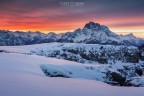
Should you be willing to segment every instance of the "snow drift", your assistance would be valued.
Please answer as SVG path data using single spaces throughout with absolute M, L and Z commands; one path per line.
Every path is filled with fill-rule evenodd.
M 144 88 L 142 87 L 136 87 L 138 88 L 130 87 L 123 87 L 111 86 L 102 82 L 101 82 L 94 80 L 77 79 L 67 78 L 50 78 L 45 76 L 41 70 L 40 67 L 41 64 L 53 64 L 62 65 L 71 64 L 76 65 L 79 63 L 69 61 L 52 58 L 48 58 L 41 56 L 33 55 L 29 55 L 14 53 L 0 53 L 0 95 L 3 96 L 90 96 L 138 96 L 142 96 L 144 93 Z

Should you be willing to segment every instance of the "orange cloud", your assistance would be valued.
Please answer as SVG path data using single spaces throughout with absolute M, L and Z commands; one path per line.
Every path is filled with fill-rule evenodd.
M 11 30 L 36 31 L 40 31 L 45 33 L 52 32 L 52 31 L 58 33 L 70 31 L 74 30 L 78 28 L 83 28 L 83 27 L 87 22 L 92 21 L 108 26 L 112 31 L 117 32 L 121 32 L 122 34 L 129 33 L 135 33 L 136 36 L 141 37 L 139 36 L 143 36 L 144 28 L 144 21 L 143 6 L 141 2 L 134 1 L 128 2 L 129 0 L 124 2 L 126 3 L 124 5 L 122 1 L 111 1 L 95 0 L 91 2 L 91 1 L 84 0 L 84 6 L 80 7 L 64 7 L 59 5 L 59 1 L 55 0 L 3 0 L 5 1 L 0 1 L 0 14 L 1 12 L 0 19 L 0 29 L 3 30 Z M 141 32 L 142 33 L 136 33 L 137 32 Z M 141 34 L 142 35 L 137 35 L 137 34 Z

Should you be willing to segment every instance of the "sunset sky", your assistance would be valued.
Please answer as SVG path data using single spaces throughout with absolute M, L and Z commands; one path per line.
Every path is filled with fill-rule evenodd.
M 0 0 L 0 29 L 3 30 L 10 30 L 35 31 L 39 31 L 47 33 L 50 32 L 54 32 L 59 33 L 63 32 L 72 31 L 78 28 L 83 28 L 83 27 L 87 22 L 92 21 L 105 25 L 109 27 L 111 31 L 124 34 L 131 33 L 132 33 L 137 36 L 140 37 L 144 38 L 144 0 Z

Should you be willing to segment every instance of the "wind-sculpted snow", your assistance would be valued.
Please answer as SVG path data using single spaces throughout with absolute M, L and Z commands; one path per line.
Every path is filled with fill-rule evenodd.
M 143 96 L 144 92 L 144 88 L 142 87 L 125 87 L 111 86 L 107 84 L 100 81 L 92 80 L 81 79 L 67 78 L 58 78 L 60 77 L 54 78 L 46 77 L 43 73 L 39 66 L 42 64 L 46 64 L 49 69 L 48 64 L 62 65 L 63 67 L 67 64 L 71 64 L 75 65 L 79 64 L 79 63 L 63 60 L 52 58 L 48 58 L 41 56 L 34 55 L 30 55 L 15 53 L 0 53 L 0 95 L 3 96 Z M 83 69 L 84 68 L 82 64 L 81 63 Z
M 68 64 L 62 65 L 48 64 L 44 64 L 40 66 L 43 71 L 44 72 L 46 76 L 53 77 L 59 77 L 74 78 L 81 78 L 88 79 L 92 80 L 105 81 L 105 78 L 103 77 L 106 77 L 105 74 L 102 73 L 106 73 L 105 66 L 107 65 L 103 66 L 105 65 L 101 66 L 103 65 L 90 65 L 84 64 L 86 65 L 82 64 Z
M 144 87 L 144 79 L 141 79 L 144 77 L 142 77 L 144 73 L 144 64 L 141 63 L 136 65 L 129 63 L 130 64 L 118 62 L 116 64 L 112 65 L 91 65 L 75 64 L 77 65 L 69 64 L 62 65 L 48 64 L 44 64 L 40 66 L 42 70 L 45 74 L 46 76 L 53 77 L 57 77 L 74 78 L 81 78 L 100 81 L 113 85 L 122 86 L 131 86 L 140 87 L 138 86 Z
M 69 60 L 69 62 L 64 64 L 56 60 L 55 62 L 53 61 L 48 61 L 49 63 L 40 61 L 39 60 L 40 64 L 45 64 L 40 66 L 45 74 L 46 75 L 52 77 L 58 77 L 77 78 L 81 78 L 95 80 L 103 81 L 103 82 L 114 85 L 129 86 L 143 86 L 143 79 L 142 79 L 144 67 L 143 58 L 139 50 L 141 50 L 136 47 L 130 46 L 126 46 L 120 45 L 122 46 L 107 45 L 89 44 L 85 44 L 65 43 L 48 43 L 44 44 L 31 45 L 23 46 L 0 46 L 0 54 L 7 53 L 23 54 L 26 56 L 34 55 L 38 55 L 47 58 L 52 57 L 56 58 Z M 75 61 L 75 65 L 68 63 L 71 61 Z M 77 63 L 76 64 L 76 62 L 81 62 L 81 64 Z M 138 56 L 140 55 L 141 57 Z M 64 65 L 59 65 L 62 64 Z

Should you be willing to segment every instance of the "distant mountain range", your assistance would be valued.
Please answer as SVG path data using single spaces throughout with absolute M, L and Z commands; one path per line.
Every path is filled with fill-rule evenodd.
M 144 44 L 144 39 L 138 38 L 133 35 L 134 34 L 123 35 L 119 35 L 109 30 L 109 29 L 107 26 L 101 25 L 97 23 L 92 22 L 88 22 L 81 30 L 80 28 L 72 32 L 68 32 L 59 34 L 53 33 L 55 32 L 51 32 L 47 34 L 46 34 L 39 32 L 26 32 L 16 31 L 14 32 L 6 30 L 0 30 L 0 44 L 1 46 L 10 45 L 10 46 L 15 45 L 24 45 L 37 44 L 41 43 L 58 42 L 76 43 L 97 44 L 102 44 L 119 45 L 136 46 L 140 46 Z

